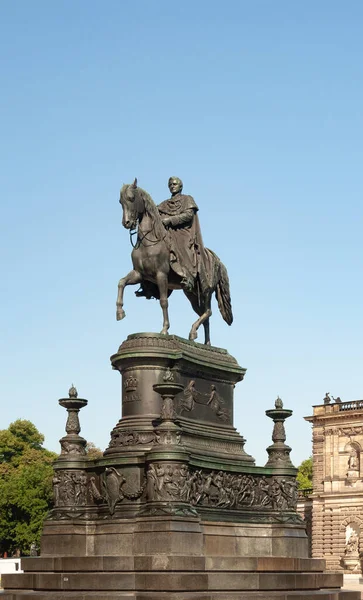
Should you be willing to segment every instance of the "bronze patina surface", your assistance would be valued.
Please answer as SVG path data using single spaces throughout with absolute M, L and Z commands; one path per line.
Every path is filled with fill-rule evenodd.
M 211 315 L 211 298 L 215 292 L 219 309 L 224 320 L 231 326 L 233 319 L 228 276 L 226 268 L 214 252 L 204 247 L 197 213 L 198 208 L 192 196 L 182 194 L 183 184 L 179 178 L 171 177 L 169 183 L 171 198 L 163 202 L 157 207 L 148 193 L 137 186 L 136 178 L 133 184 L 123 186 L 120 193 L 120 201 L 123 211 L 123 226 L 137 234 L 132 255 L 133 270 L 119 281 L 117 301 L 117 320 L 124 319 L 123 301 L 124 287 L 140 283 L 141 287 L 135 295 L 159 299 L 163 314 L 163 323 L 162 334 L 167 334 L 170 326 L 168 311 L 168 298 L 173 290 L 182 289 L 199 317 L 192 326 L 189 335 L 190 340 L 196 340 L 198 328 L 203 324 L 205 333 L 205 344 L 210 344 L 209 320 Z

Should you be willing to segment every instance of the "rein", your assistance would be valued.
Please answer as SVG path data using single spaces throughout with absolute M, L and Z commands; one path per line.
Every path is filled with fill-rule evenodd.
M 137 228 L 129 231 L 130 241 L 131 244 L 133 248 L 138 248 L 145 239 L 148 242 L 150 242 L 147 247 L 153 246 L 162 241 L 165 239 L 167 233 L 165 229 L 165 235 L 160 239 L 158 239 L 152 240 L 147 237 L 147 235 L 154 231 L 155 227 L 155 223 L 154 223 L 152 228 L 144 234 L 141 229 L 139 224 Z M 137 234 L 137 236 L 138 236 L 135 243 L 133 241 L 133 236 Z M 140 236 L 140 231 L 142 235 L 142 237 L 140 237 Z
M 134 249 L 139 248 L 144 241 L 149 242 L 149 244 L 144 244 L 144 247 L 148 247 L 153 246 L 162 241 L 165 240 L 167 234 L 167 230 L 162 226 L 165 233 L 161 238 L 151 239 L 147 236 L 153 232 L 155 237 L 156 217 L 153 217 L 148 211 L 146 205 L 146 200 L 142 197 L 143 203 L 141 206 L 139 197 L 138 199 L 139 203 L 135 205 L 136 211 L 138 215 L 136 228 L 129 230 L 130 241 L 131 245 Z M 152 226 L 150 230 L 144 233 L 141 228 L 140 223 L 140 218 L 145 214 L 149 214 L 152 220 Z M 137 236 L 136 240 L 134 243 L 133 236 Z M 156 212 L 157 210 L 156 206 L 155 208 Z
M 138 234 L 138 229 L 131 230 L 131 229 L 129 230 L 130 242 L 133 248 L 136 248 L 137 246 L 137 239 L 135 244 L 133 243 L 133 239 L 132 239 L 135 234 Z

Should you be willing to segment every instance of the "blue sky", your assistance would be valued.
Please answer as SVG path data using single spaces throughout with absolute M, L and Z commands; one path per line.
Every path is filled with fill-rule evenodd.
M 294 414 L 286 426 L 296 465 L 311 453 L 311 427 L 302 420 L 328 391 L 344 400 L 362 399 L 363 325 L 362 311 L 363 141 L 362 2 L 325 1 L 297 3 L 283 0 L 170 2 L 165 0 L 124 2 L 13 0 L 0 6 L 0 131 L 1 253 L 0 368 L 1 428 L 17 418 L 31 419 L 46 436 L 46 446 L 57 451 L 66 417 L 57 402 L 73 381 L 90 404 L 81 413 L 82 435 L 100 447 L 107 447 L 110 431 L 120 417 L 120 379 L 110 368 L 109 357 L 130 332 L 161 330 L 161 314 L 157 302 L 134 298 L 132 287 L 125 291 L 126 320 L 115 322 L 116 282 L 131 269 L 129 235 L 122 227 L 118 198 L 120 186 L 136 177 L 157 203 L 168 197 L 167 181 L 170 174 L 183 178 L 185 192 L 193 195 L 198 205 L 205 245 L 219 254 L 229 271 L 235 320 L 231 329 L 222 321 L 215 303 L 211 329 L 212 343 L 228 349 L 248 371 L 235 393 L 235 424 L 247 440 L 246 449 L 263 465 L 273 429 L 264 414 L 279 394 Z M 171 333 L 186 336 L 195 317 L 182 293 L 171 296 Z

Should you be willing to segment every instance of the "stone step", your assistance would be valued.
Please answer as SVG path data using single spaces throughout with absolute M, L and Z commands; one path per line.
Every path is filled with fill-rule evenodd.
M 224 571 L 255 572 L 323 572 L 325 567 L 325 560 L 302 558 L 256 557 L 208 557 L 188 556 L 147 555 L 134 557 L 128 556 L 94 556 L 72 557 L 38 557 L 22 558 L 21 567 L 26 573 L 33 572 L 94 572 L 151 571 Z
M 43 592 L 28 591 L 22 590 L 24 591 L 0 592 L 0 599 L 3 600 L 77 600 L 137 600 L 135 593 L 119 592 L 65 592 L 67 591 L 57 592 L 41 591 Z
M 60 592 L 38 591 L 40 592 L 28 591 L 11 591 L 0 593 L 0 600 L 360 600 L 360 592 L 344 590 L 320 590 L 318 591 L 277 591 L 265 592 L 257 591 L 235 592 L 201 592 L 197 593 L 179 592 L 136 592 L 132 593 L 118 592 L 70 592 L 64 591 Z
M 343 583 L 343 576 L 339 573 L 285 572 L 235 572 L 231 571 L 207 572 L 198 572 L 183 571 L 179 572 L 151 571 L 138 572 L 74 572 L 52 573 L 18 573 L 3 575 L 2 583 L 5 589 L 17 590 L 52 591 L 92 591 L 96 590 L 109 591 L 181 591 L 242 591 L 253 590 L 257 591 L 270 590 L 315 590 L 327 588 L 340 588 Z

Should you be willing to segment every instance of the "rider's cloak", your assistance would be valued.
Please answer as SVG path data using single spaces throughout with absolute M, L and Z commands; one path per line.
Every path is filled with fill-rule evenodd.
M 185 279 L 187 287 L 193 287 L 198 274 L 202 285 L 205 278 L 205 250 L 202 238 L 198 216 L 197 214 L 198 208 L 192 196 L 180 194 L 177 194 L 159 204 L 158 209 L 162 217 L 167 216 L 171 218 L 171 222 L 168 228 L 168 236 L 167 240 L 170 247 L 170 260 L 171 268 L 181 277 Z

